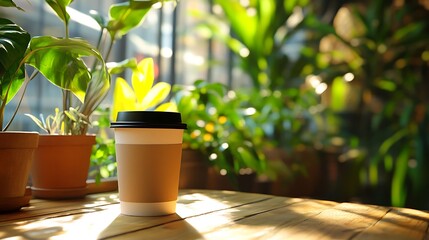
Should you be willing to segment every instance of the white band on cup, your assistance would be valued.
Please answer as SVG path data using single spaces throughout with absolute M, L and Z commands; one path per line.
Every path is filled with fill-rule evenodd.
M 148 128 L 115 128 L 115 139 L 117 144 L 181 144 L 183 136 L 183 129 L 170 129 Z
M 127 202 L 121 201 L 120 204 L 121 209 L 121 213 L 125 215 L 136 216 L 159 216 L 173 214 L 176 212 L 176 201 L 163 202 L 149 203 L 145 203 Z

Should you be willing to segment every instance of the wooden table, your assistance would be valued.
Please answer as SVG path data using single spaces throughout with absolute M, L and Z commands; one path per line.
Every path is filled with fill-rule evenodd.
M 0 215 L 0 238 L 23 239 L 47 239 L 54 236 L 58 239 L 214 239 L 218 240 L 227 239 L 386 239 L 429 239 L 429 213 L 411 209 L 402 209 L 351 203 L 340 203 L 328 201 L 280 197 L 268 195 L 223 191 L 197 190 L 182 190 L 179 197 L 176 214 L 160 217 L 135 217 L 120 215 L 117 193 L 92 194 L 81 200 L 48 201 L 35 199 L 31 200 L 30 205 L 18 212 Z

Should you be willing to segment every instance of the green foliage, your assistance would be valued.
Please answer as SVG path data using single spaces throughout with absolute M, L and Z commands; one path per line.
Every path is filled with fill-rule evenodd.
M 18 6 L 11 0 L 0 0 L 0 7 L 14 7 L 22 11 L 24 10 Z
M 234 91 L 228 91 L 226 87 L 219 83 L 209 83 L 202 80 L 197 80 L 191 88 L 175 86 L 173 89 L 175 101 L 179 112 L 181 112 L 183 121 L 188 124 L 188 129 L 184 134 L 184 146 L 193 149 L 200 150 L 209 160 L 209 164 L 213 165 L 219 170 L 225 169 L 230 176 L 234 176 L 239 174 L 241 170 L 248 169 L 259 174 L 263 173 L 266 169 L 265 156 L 262 151 L 261 145 L 255 143 L 252 133 L 246 123 L 246 110 L 240 106 L 242 99 L 239 98 Z
M 201 15 L 201 22 L 196 29 L 203 30 L 208 30 L 212 39 L 222 41 L 237 55 L 240 68 L 251 77 L 253 89 L 245 90 L 240 95 L 245 103 L 242 107 L 253 108 L 256 114 L 248 118 L 250 131 L 260 134 L 267 145 L 290 149 L 301 144 L 308 144 L 309 135 L 314 134 L 315 130 L 308 127 L 314 122 L 313 117 L 308 110 L 312 106 L 317 106 L 320 99 L 314 91 L 306 85 L 305 79 L 310 74 L 316 74 L 320 69 L 318 62 L 318 54 L 314 49 L 324 32 L 319 29 L 325 26 L 317 19 L 307 1 L 261 0 L 249 1 L 247 5 L 240 1 L 217 0 L 213 2 L 219 5 L 223 11 L 223 14 L 214 14 L 208 17 Z M 296 46 L 296 54 L 290 54 L 286 48 L 291 44 L 296 44 L 298 38 L 303 43 Z M 230 32 L 225 32 L 224 29 L 230 27 Z
M 21 87 L 24 82 L 25 74 L 25 67 L 23 62 L 25 57 L 25 53 L 31 36 L 19 26 L 7 19 L 0 18 L 0 95 L 0 128 L 3 128 L 4 113 L 6 105 L 15 95 Z M 8 5 L 5 3 L 14 3 L 7 1 L 2 1 L 1 6 Z
M 45 78 L 63 90 L 63 108 L 64 114 L 62 120 L 64 127 L 64 134 L 84 134 L 88 131 L 89 118 L 106 96 L 110 87 L 110 73 L 104 60 L 108 58 L 114 43 L 129 31 L 139 25 L 154 3 L 160 2 L 158 1 L 149 1 L 144 4 L 137 4 L 132 1 L 112 5 L 110 8 L 110 17 L 108 20 L 95 12 L 90 13 L 94 19 L 100 24 L 101 30 L 97 47 L 93 47 L 90 43 L 82 39 L 69 37 L 69 23 L 70 17 L 67 11 L 67 6 L 73 2 L 72 0 L 45 0 L 54 11 L 60 20 L 64 22 L 65 34 L 65 38 L 46 36 L 32 38 L 28 52 L 30 55 L 27 62 L 43 74 Z M 103 46 L 104 41 L 103 38 L 105 31 L 109 33 L 110 39 L 108 47 Z M 91 69 L 86 66 L 84 58 L 92 57 L 94 64 Z M 79 103 L 74 103 L 71 93 L 79 99 Z M 103 57 L 100 49 L 108 49 Z
M 94 114 L 97 119 L 92 122 L 93 126 L 97 129 L 96 142 L 93 148 L 91 156 L 91 170 L 88 176 L 95 178 L 96 182 L 100 182 L 101 178 L 107 178 L 117 176 L 117 168 L 115 146 L 115 142 L 113 137 L 109 136 L 110 120 L 110 108 L 97 108 Z
M 379 0 L 370 2 L 366 7 L 360 4 L 345 5 L 339 12 L 348 14 L 338 14 L 334 22 L 339 24 L 335 29 L 337 33 L 331 44 L 337 46 L 335 50 L 327 52 L 331 57 L 330 68 L 334 70 L 343 69 L 343 73 L 352 72 L 355 77 L 353 88 L 359 95 L 356 112 L 361 118 L 360 122 L 354 126 L 361 143 L 367 154 L 368 164 L 362 172 L 364 179 L 364 184 L 376 189 L 385 189 L 391 194 L 388 198 L 382 192 L 377 197 L 382 200 L 381 204 L 426 208 L 429 197 L 427 193 L 429 179 L 425 173 L 429 170 L 429 164 L 426 159 L 429 154 L 428 128 L 429 110 L 427 106 L 429 99 L 427 93 L 428 85 L 425 80 L 427 76 L 427 60 L 423 57 L 429 50 L 427 43 L 429 39 L 429 25 L 427 21 L 429 11 L 414 1 L 406 1 L 399 8 L 390 1 Z M 347 29 L 341 28 L 340 22 L 352 22 L 352 26 Z M 340 51 L 347 54 L 333 54 L 333 51 Z
M 238 91 L 237 95 L 242 102 L 241 107 L 245 108 L 249 114 L 246 118 L 246 122 L 255 142 L 259 142 L 269 147 L 279 147 L 289 151 L 297 147 L 305 145 L 310 146 L 314 144 L 316 136 L 318 132 L 316 121 L 315 111 L 316 107 L 319 103 L 319 97 L 314 94 L 314 89 L 310 87 L 298 89 L 293 88 L 281 91 L 281 90 L 272 91 L 268 90 L 246 89 Z
M 315 17 L 310 8 L 307 7 L 308 1 L 261 0 L 249 1 L 248 5 L 243 5 L 241 0 L 215 0 L 214 3 L 218 4 L 222 9 L 224 14 L 214 14 L 208 17 L 201 15 L 201 22 L 197 29 L 208 30 L 213 38 L 223 42 L 239 57 L 240 63 L 240 67 L 251 77 L 253 86 L 260 89 L 269 89 L 273 91 L 290 87 L 296 87 L 301 84 L 303 80 L 302 75 L 306 65 L 311 65 L 317 57 L 307 55 L 302 52 L 298 55 L 298 59 L 288 54 L 283 48 L 295 38 L 304 38 L 306 45 L 311 46 L 317 39 L 311 39 L 310 28 L 309 24 Z M 230 28 L 231 33 L 223 31 L 226 28 Z M 301 49 L 298 45 L 297 50 Z M 301 51 L 305 51 L 304 47 Z
M 24 114 L 27 116 L 31 118 L 37 125 L 40 128 L 44 131 L 49 134 L 55 134 L 59 133 L 61 129 L 62 117 L 63 113 L 58 110 L 60 109 L 56 108 L 55 111 L 55 115 L 49 115 L 45 120 L 42 114 L 40 114 L 40 119 L 30 114 Z
M 114 4 L 110 7 L 109 13 L 109 17 L 102 16 L 97 11 L 91 11 L 90 14 L 99 25 L 101 30 L 97 45 L 97 49 L 108 49 L 103 59 L 108 59 L 111 50 L 114 43 L 130 31 L 140 25 L 151 8 L 154 3 L 163 2 L 163 0 L 135 1 L 131 0 L 122 3 Z M 108 131 L 110 124 L 110 109 L 104 109 L 98 108 L 95 115 L 99 118 L 91 123 L 97 130 L 96 144 L 93 150 L 91 158 L 91 165 L 92 169 L 90 176 L 94 176 L 97 182 L 102 178 L 116 176 L 115 144 L 113 137 L 109 136 Z M 130 59 L 126 59 L 120 62 L 111 62 L 107 64 L 109 74 L 118 74 L 130 68 L 135 73 L 139 67 L 135 58 Z M 88 91 L 95 93 L 99 92 L 104 85 L 90 85 Z M 93 104 L 87 107 L 90 111 L 96 109 L 99 104 Z M 98 98 L 92 101 L 87 102 L 100 102 Z M 103 43 L 108 43 L 108 46 L 103 46 Z M 107 35 L 109 39 L 102 39 Z
M 45 120 L 42 114 L 40 114 L 40 119 L 30 114 L 24 114 L 31 118 L 37 125 L 40 128 L 45 132 L 49 134 L 56 134 L 65 135 L 66 133 L 64 127 L 64 117 L 67 116 L 70 121 L 69 125 L 71 126 L 71 134 L 76 135 L 80 134 L 79 130 L 88 125 L 91 125 L 87 116 L 83 114 L 76 109 L 72 108 L 66 111 L 60 111 L 57 107 L 55 110 L 55 115 L 49 115 Z

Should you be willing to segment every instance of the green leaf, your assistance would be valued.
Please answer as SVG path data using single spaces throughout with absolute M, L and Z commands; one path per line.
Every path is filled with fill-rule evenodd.
M 293 11 L 298 1 L 299 0 L 284 0 L 284 5 L 286 12 L 286 13 L 291 14 Z
M 88 68 L 83 61 L 82 57 L 92 56 L 104 64 L 104 62 L 98 50 L 91 46 L 91 44 L 85 40 L 73 38 L 65 39 L 58 38 L 47 36 L 35 37 L 31 40 L 27 54 L 30 56 L 27 63 L 38 69 L 47 79 L 58 87 L 72 91 L 80 101 L 84 101 L 85 96 L 88 85 L 91 80 L 91 75 Z M 102 80 L 102 84 L 108 84 L 109 78 Z
M 415 22 L 417 23 L 412 23 L 401 28 L 397 30 L 394 34 L 393 39 L 399 42 L 405 42 L 416 38 L 419 39 L 424 31 L 426 25 L 422 22 Z
M 405 184 L 406 176 L 408 167 L 409 155 L 410 148 L 406 146 L 406 147 L 403 148 L 398 157 L 392 181 L 392 186 L 391 197 L 392 205 L 398 207 L 402 207 L 406 204 L 405 203 L 407 192 L 407 190 Z
M 397 86 L 393 81 L 386 79 L 380 79 L 374 84 L 377 86 L 381 89 L 392 92 L 396 90 Z
M 89 13 L 89 14 L 98 24 L 102 29 L 107 27 L 106 22 L 107 24 L 107 21 L 98 11 L 92 10 Z
M 342 77 L 336 77 L 333 81 L 331 91 L 332 98 L 331 96 L 331 102 L 330 106 L 333 111 L 341 111 L 345 109 L 347 105 L 347 100 L 346 102 L 349 92 L 349 87 L 348 83 L 345 82 Z
M 393 135 L 384 141 L 380 147 L 379 152 L 382 155 L 386 155 L 388 152 L 392 147 L 392 146 L 400 140 L 407 135 L 408 131 L 405 127 L 404 129 L 398 131 Z
M 47 127 L 43 124 L 43 122 L 36 117 L 30 114 L 24 114 L 27 116 L 41 129 L 48 133 Z
M 30 36 L 27 32 L 17 25 L 9 20 L 0 18 L 0 94 L 1 92 L 0 101 L 2 106 L 10 101 L 15 95 L 22 85 L 25 77 L 24 72 L 25 70 L 23 62 L 22 63 L 29 41 L 30 43 Z
M 239 1 L 235 0 L 215 0 L 215 2 L 221 6 L 226 15 L 229 20 L 231 27 L 234 31 L 234 32 L 243 42 L 249 49 L 253 49 L 256 43 L 255 40 L 255 36 L 257 32 L 257 15 L 249 15 L 247 9 L 241 5 Z
M 111 62 L 107 63 L 107 67 L 109 71 L 110 74 L 119 74 L 123 72 L 127 69 L 131 69 L 133 70 L 137 68 L 137 62 L 135 58 L 130 58 L 132 59 L 127 59 L 123 61 L 119 62 Z
M 60 19 L 65 23 L 68 24 L 70 17 L 66 10 L 66 7 L 74 0 L 45 0 L 49 5 L 55 12 Z
M 100 62 L 101 68 L 93 72 L 91 80 L 88 85 L 82 107 L 78 110 L 85 116 L 90 116 L 102 102 L 106 96 L 110 88 L 110 83 L 111 79 L 104 61 L 101 57 Z
M 145 5 L 139 4 L 131 4 L 130 2 L 126 2 L 112 5 L 109 11 L 110 19 L 107 25 L 107 29 L 112 39 L 119 38 L 128 33 L 132 29 L 136 27 L 141 23 L 153 4 L 160 1 L 146 1 Z
M 22 11 L 24 10 L 18 6 L 11 0 L 0 0 L 0 6 L 3 7 L 14 7 Z
M 260 169 L 259 161 L 257 160 L 257 156 L 254 156 L 250 151 L 245 148 L 241 147 L 240 146 L 237 150 L 240 156 L 246 167 L 250 167 L 252 169 L 256 171 L 259 171 Z

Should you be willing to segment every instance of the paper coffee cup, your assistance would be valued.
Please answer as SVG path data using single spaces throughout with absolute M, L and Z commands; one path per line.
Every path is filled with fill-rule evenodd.
M 111 127 L 115 129 L 116 153 L 118 168 L 118 182 L 121 213 L 126 215 L 143 216 L 155 216 L 171 214 L 175 213 L 178 193 L 178 188 L 181 158 L 182 152 L 182 142 L 183 132 L 186 127 L 181 121 L 181 113 L 165 112 L 143 111 L 129 111 L 127 112 L 119 112 L 118 117 L 116 122 L 111 123 Z

